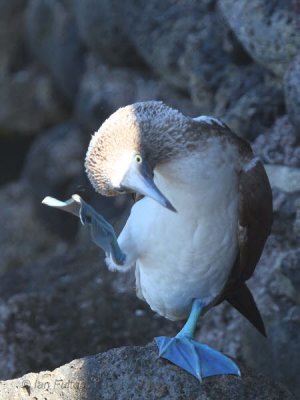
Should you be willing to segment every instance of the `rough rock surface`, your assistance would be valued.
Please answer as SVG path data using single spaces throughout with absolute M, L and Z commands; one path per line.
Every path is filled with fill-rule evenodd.
M 200 383 L 193 377 L 166 361 L 157 358 L 157 350 L 155 344 L 150 344 L 145 347 L 125 347 L 111 350 L 105 353 L 76 360 L 51 372 L 47 371 L 36 374 L 31 373 L 13 381 L 0 382 L 0 399 L 18 400 L 23 399 L 40 399 L 54 400 L 63 399 L 68 400 L 129 399 L 159 399 L 174 400 L 178 399 L 214 400 L 218 398 L 225 400 L 282 400 L 292 400 L 296 398 L 284 387 L 250 370 L 242 368 L 242 378 L 231 376 L 214 377 L 207 379 Z
M 79 126 L 71 121 L 69 121 L 48 130 L 40 134 L 38 138 L 33 143 L 27 156 L 22 175 L 23 179 L 27 180 L 31 188 L 31 192 L 39 196 L 38 200 L 39 202 L 48 194 L 53 196 L 58 195 L 57 191 L 59 187 L 63 188 L 67 191 L 68 183 L 80 175 L 84 168 L 82 161 L 85 155 L 85 149 L 83 141 L 83 135 Z M 39 173 L 42 169 L 43 174 Z
M 42 223 L 58 235 L 64 237 L 69 236 L 74 237 L 76 231 L 77 221 L 67 214 L 63 220 L 59 213 L 55 213 L 48 207 L 41 206 L 41 202 L 45 196 L 51 196 L 63 199 L 69 198 L 71 194 L 80 191 L 81 185 L 81 177 L 84 173 L 83 161 L 87 145 L 79 125 L 71 121 L 69 121 L 54 127 L 42 133 L 33 143 L 28 154 L 23 168 L 22 177 L 29 187 L 36 212 Z M 44 171 L 42 175 L 40 171 Z
M 297 237 L 300 237 L 300 198 L 298 198 L 295 202 L 296 212 L 296 216 L 293 227 L 294 228 L 294 232 Z
M 71 101 L 76 93 L 83 69 L 82 47 L 78 35 L 78 30 L 73 17 L 66 7 L 67 1 L 59 1 L 31 0 L 26 11 L 26 28 L 28 43 L 33 54 L 40 63 L 51 75 L 57 86 L 66 99 Z
M 25 43 L 23 39 L 23 16 L 27 0 L 12 0 L 8 2 L 6 1 L 0 1 L 0 76 L 4 73 L 15 69 L 25 55 L 24 52 Z
M 30 135 L 37 134 L 40 130 L 63 120 L 66 116 L 60 100 L 48 76 L 40 72 L 32 65 L 27 68 L 0 76 L 0 133 L 8 133 L 13 132 Z
M 296 193 L 300 192 L 300 168 L 294 168 L 286 166 L 278 165 L 266 165 L 265 168 L 271 185 L 273 189 L 279 189 L 287 193 Z
M 292 60 L 299 50 L 300 42 L 300 35 L 296 33 L 299 29 L 300 17 L 299 1 L 290 0 L 271 0 L 266 2 L 265 0 L 220 0 L 219 3 L 223 13 L 230 26 L 242 44 L 255 61 L 272 71 L 279 77 L 283 76 L 289 64 Z
M 119 14 L 119 18 L 125 28 L 128 35 L 149 66 L 168 82 L 177 87 L 187 89 L 191 92 L 193 99 L 209 110 L 211 93 L 218 86 L 226 69 L 234 60 L 237 52 L 244 58 L 243 49 L 230 33 L 220 14 L 216 9 L 214 0 L 207 0 L 199 2 L 193 0 L 173 1 L 167 0 L 163 2 L 156 0 L 146 4 L 142 1 L 125 0 L 115 8 Z M 214 29 L 217 25 L 219 30 Z M 206 91 L 206 96 L 202 95 Z
M 30 192 L 30 187 L 24 183 L 10 183 L 0 188 L 0 227 L 1 225 L 0 238 L 1 257 L 0 266 L 0 275 L 9 270 L 14 270 L 20 267 L 25 268 L 25 264 L 42 257 L 47 257 L 57 246 L 63 249 L 63 244 L 58 242 L 56 237 L 50 234 L 45 225 L 38 220 Z
M 120 20 L 125 27 L 128 35 L 149 66 L 165 80 L 174 86 L 188 91 L 193 102 L 202 114 L 214 114 L 224 119 L 240 135 L 252 139 L 257 136 L 258 132 L 272 125 L 276 115 L 281 112 L 283 105 L 282 86 L 266 75 L 261 67 L 254 65 L 226 24 L 214 1 L 197 2 L 192 0 L 186 0 L 182 2 L 164 1 L 152 1 L 146 5 L 141 1 L 124 0 L 119 6 Z
M 183 112 L 189 115 L 197 116 L 199 113 L 196 107 L 191 100 L 181 95 L 165 83 L 152 76 L 147 75 L 132 69 L 124 68 L 108 68 L 106 65 L 99 63 L 96 57 L 90 57 L 87 61 L 87 67 L 78 94 L 76 104 L 76 112 L 80 121 L 90 133 L 97 130 L 103 121 L 112 113 L 122 106 L 139 101 L 156 100 L 161 100 L 174 107 L 180 107 Z
M 3 135 L 5 134 L 0 135 L 0 190 L 2 185 L 19 179 L 22 169 L 25 160 L 30 147 L 34 139 L 33 136 L 22 135 L 16 134 Z M 11 157 L 13 153 L 14 157 Z
M 289 120 L 288 116 L 286 115 L 276 120 L 275 124 L 269 130 L 258 136 L 252 146 L 255 153 L 261 158 L 263 162 L 270 164 L 276 164 L 294 167 L 300 167 L 300 139 L 295 129 Z
M 83 41 L 87 47 L 97 54 L 100 54 L 103 59 L 113 65 L 132 66 L 141 65 L 141 60 L 117 17 L 118 13 L 114 9 L 119 6 L 110 0 L 74 0 L 74 13 L 79 29 L 80 34 Z
M 291 64 L 286 72 L 284 79 L 284 88 L 286 105 L 288 114 L 291 121 L 294 125 L 299 137 L 300 137 L 300 52 Z
M 239 135 L 249 140 L 253 140 L 262 132 L 271 127 L 276 117 L 281 114 L 284 107 L 284 102 L 282 90 L 279 84 L 269 75 L 263 72 L 262 68 L 254 64 L 243 66 L 232 65 L 226 72 L 216 91 L 215 96 L 214 114 L 222 119 L 235 132 Z

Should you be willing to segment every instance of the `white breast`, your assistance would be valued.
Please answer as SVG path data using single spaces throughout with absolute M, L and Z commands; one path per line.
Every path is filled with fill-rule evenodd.
M 223 149 L 216 139 L 211 139 L 216 141 L 204 153 L 198 152 L 188 157 L 160 166 L 155 172 L 155 182 L 164 195 L 168 198 L 179 212 L 173 213 L 149 198 L 145 198 L 135 204 L 125 227 L 119 238 L 120 245 L 127 254 L 135 254 L 138 295 L 145 299 L 152 309 L 165 317 L 173 320 L 186 318 L 190 310 L 193 298 L 199 298 L 208 303 L 221 291 L 227 280 L 237 254 L 238 195 L 237 176 L 235 169 L 236 154 L 230 148 Z

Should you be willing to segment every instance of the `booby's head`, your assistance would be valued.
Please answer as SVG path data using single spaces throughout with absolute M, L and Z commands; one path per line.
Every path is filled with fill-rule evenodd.
M 169 201 L 159 190 L 153 180 L 153 172 L 156 166 L 171 159 L 180 153 L 180 146 L 182 138 L 182 131 L 186 129 L 190 120 L 179 112 L 157 101 L 138 103 L 119 109 L 106 120 L 92 138 L 86 156 L 85 165 L 88 176 L 95 190 L 106 196 L 111 196 L 126 192 L 135 192 L 150 197 L 171 210 L 175 210 Z

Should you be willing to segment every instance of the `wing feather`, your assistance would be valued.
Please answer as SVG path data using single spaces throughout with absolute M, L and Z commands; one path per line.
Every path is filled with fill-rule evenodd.
M 226 286 L 216 304 L 226 300 L 241 313 L 264 335 L 266 335 L 262 318 L 250 291 L 245 283 L 252 275 L 261 256 L 266 240 L 270 233 L 272 224 L 272 193 L 269 181 L 263 165 L 260 161 L 251 158 L 240 174 L 239 188 L 240 192 L 239 213 L 239 228 L 238 235 L 239 253 Z
M 251 277 L 260 258 L 266 241 L 271 231 L 272 219 L 272 193 L 268 178 L 264 168 L 261 162 L 257 161 L 251 169 L 241 170 L 240 183 L 239 226 L 240 228 L 238 238 L 239 243 L 238 274 L 240 280 L 245 281 Z

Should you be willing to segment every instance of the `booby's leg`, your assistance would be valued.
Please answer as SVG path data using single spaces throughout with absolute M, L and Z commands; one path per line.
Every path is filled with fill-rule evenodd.
M 89 225 L 91 230 L 91 237 L 95 244 L 96 244 L 104 250 L 107 256 L 111 256 L 114 262 L 118 265 L 123 265 L 125 261 L 125 255 L 121 250 L 118 244 L 115 232 L 113 228 L 109 223 L 78 195 L 73 195 L 71 199 L 63 202 L 51 197 L 46 197 L 42 203 L 47 205 L 73 214 L 79 217 L 83 225 Z
M 189 317 L 182 329 L 174 338 L 164 337 L 157 337 L 155 340 L 159 350 L 159 356 L 168 360 L 190 373 L 200 380 L 206 377 L 217 375 L 229 374 L 240 375 L 240 371 L 236 364 L 228 357 L 206 345 L 193 340 L 194 335 L 198 318 L 204 306 L 201 300 L 195 299 L 192 305 L 192 309 Z

